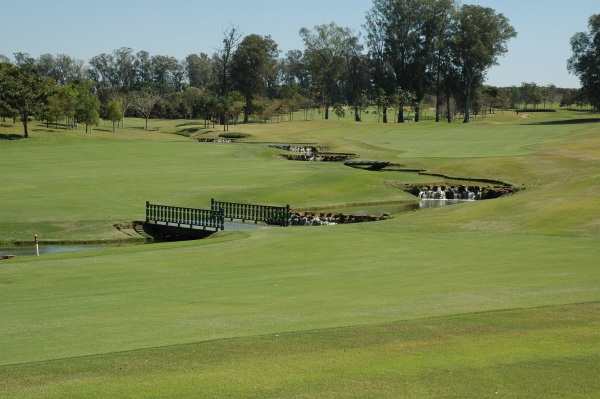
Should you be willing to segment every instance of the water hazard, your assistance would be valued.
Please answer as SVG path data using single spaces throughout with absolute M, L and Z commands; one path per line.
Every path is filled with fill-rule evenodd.
M 73 252 L 97 249 L 101 247 L 99 246 L 73 245 L 49 246 L 39 245 L 39 254 L 42 255 L 67 252 Z M 11 255 L 18 256 L 36 256 L 36 249 L 34 245 L 30 247 L 22 247 L 11 249 L 0 249 L 0 256 L 7 256 Z

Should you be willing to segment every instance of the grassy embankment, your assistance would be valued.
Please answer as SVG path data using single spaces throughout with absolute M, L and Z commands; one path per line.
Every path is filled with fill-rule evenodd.
M 230 127 L 251 134 L 254 141 L 320 143 L 337 151 L 359 153 L 362 159 L 386 160 L 457 177 L 499 179 L 527 189 L 503 199 L 401 214 L 386 222 L 316 228 L 271 229 L 223 235 L 204 241 L 118 248 L 37 258 L 17 258 L 0 263 L 0 391 L 9 397 L 169 396 L 228 397 L 492 397 L 589 397 L 598 396 L 600 274 L 598 270 L 600 137 L 597 123 L 584 114 L 564 111 L 554 114 L 533 114 L 528 118 L 498 114 L 468 125 L 354 123 L 334 120 Z M 113 240 L 132 239 L 113 225 L 143 218 L 144 201 L 187 206 L 206 206 L 211 197 L 227 200 L 291 205 L 298 208 L 415 200 L 396 186 L 412 182 L 435 182 L 436 178 L 393 172 L 366 172 L 334 164 L 299 163 L 279 160 L 275 149 L 245 144 L 203 144 L 170 133 L 183 129 L 168 121 L 155 121 L 158 132 L 141 132 L 139 121 L 127 121 L 134 126 L 112 134 L 107 127 L 92 134 L 35 129 L 30 140 L 0 140 L 0 170 L 4 179 L 0 192 L 0 242 L 26 241 L 36 232 L 46 241 Z M 0 138 L 19 131 L 4 123 Z M 205 135 L 217 136 L 218 127 Z

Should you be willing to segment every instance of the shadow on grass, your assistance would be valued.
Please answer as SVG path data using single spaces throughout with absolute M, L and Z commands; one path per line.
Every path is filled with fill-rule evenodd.
M 571 125 L 576 124 L 595 123 L 599 123 L 600 121 L 600 117 L 596 118 L 587 118 L 568 120 L 549 121 L 528 123 L 528 124 L 533 125 Z
M 24 139 L 23 135 L 13 134 L 0 134 L 0 140 L 15 140 Z

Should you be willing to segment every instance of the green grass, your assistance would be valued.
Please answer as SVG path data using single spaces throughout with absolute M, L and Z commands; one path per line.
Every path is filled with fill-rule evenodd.
M 498 179 L 526 188 L 507 198 L 400 214 L 385 222 L 315 228 L 292 228 L 220 233 L 217 237 L 201 241 L 134 246 L 0 261 L 0 394 L 10 398 L 51 397 L 599 397 L 599 351 L 600 253 L 599 182 L 600 137 L 594 115 L 561 110 L 522 117 L 512 113 L 492 115 L 468 125 L 423 123 L 385 124 L 334 119 L 236 126 L 254 142 L 309 142 L 330 146 L 333 151 L 358 153 L 362 159 L 383 160 L 457 177 Z M 143 218 L 144 202 L 206 207 L 212 197 L 227 201 L 290 204 L 295 208 L 332 208 L 345 205 L 415 201 L 397 187 L 405 183 L 440 182 L 439 178 L 399 172 L 370 172 L 333 164 L 285 161 L 276 156 L 282 151 L 257 144 L 200 143 L 173 133 L 181 129 L 183 121 L 150 121 L 159 130 L 143 132 L 144 120 L 130 120 L 115 134 L 101 126 L 91 135 L 76 131 L 47 131 L 43 125 L 33 127 L 29 141 L 15 138 L 20 126 L 0 125 L 0 242 L 11 244 L 40 235 L 42 241 L 111 241 L 133 239 L 113 226 Z M 219 127 L 205 135 L 217 138 Z
M 81 397 L 234 397 L 257 398 L 272 397 L 291 398 L 314 397 L 374 398 L 423 397 L 595 397 L 600 390 L 598 352 L 599 304 L 595 303 L 509 311 L 493 312 L 344 328 L 273 334 L 99 355 L 75 359 L 64 359 L 0 368 L 6 384 L 0 386 L 5 394 L 14 398 L 42 396 L 46 398 Z

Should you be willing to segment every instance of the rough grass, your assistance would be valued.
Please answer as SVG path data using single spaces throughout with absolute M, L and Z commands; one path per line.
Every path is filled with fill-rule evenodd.
M 8 397 L 433 397 L 599 397 L 597 377 L 599 360 L 598 303 L 600 299 L 598 194 L 600 139 L 594 115 L 561 111 L 521 118 L 513 113 L 497 114 L 465 126 L 428 123 L 405 125 L 312 120 L 235 127 L 256 142 L 304 142 L 330 146 L 333 151 L 358 153 L 362 159 L 387 160 L 445 175 L 502 180 L 525 189 L 507 198 L 401 214 L 385 222 L 315 228 L 270 229 L 230 233 L 202 241 L 119 248 L 0 261 L 0 392 Z M 281 151 L 256 144 L 206 144 L 175 135 L 179 121 L 150 121 L 155 130 L 145 133 L 142 120 L 130 120 L 115 134 L 101 126 L 91 134 L 33 127 L 30 140 L 16 139 L 20 126 L 0 125 L 0 205 L 0 242 L 9 243 L 37 235 L 49 240 L 117 240 L 122 234 L 113 225 L 143 218 L 144 201 L 202 207 L 211 199 L 311 207 L 415 200 L 397 188 L 406 182 L 432 182 L 440 179 L 399 172 L 368 172 L 338 165 L 283 161 L 276 155 Z

